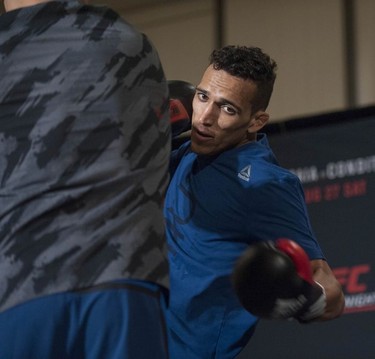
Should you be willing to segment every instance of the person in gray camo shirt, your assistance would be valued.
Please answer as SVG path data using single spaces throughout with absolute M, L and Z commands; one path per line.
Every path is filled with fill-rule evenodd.
M 170 132 L 168 114 L 168 88 L 158 54 L 146 36 L 135 29 L 111 9 L 103 6 L 90 6 L 75 0 L 46 1 L 40 0 L 8 0 L 3 3 L 7 12 L 0 16 L 0 330 L 0 359 L 46 358 L 108 359 L 115 358 L 164 358 L 168 356 L 165 324 L 163 315 L 168 275 L 162 204 L 168 180 L 168 164 L 170 152 Z

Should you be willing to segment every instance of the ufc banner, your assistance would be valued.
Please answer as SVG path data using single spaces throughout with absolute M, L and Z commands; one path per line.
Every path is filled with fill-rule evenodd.
M 305 325 L 294 322 L 264 320 L 260 322 L 252 340 L 238 358 L 259 359 L 375 359 L 375 107 L 363 109 L 323 115 L 311 118 L 289 121 L 280 125 L 270 125 L 268 135 L 271 146 L 281 165 L 289 169 L 299 176 L 304 187 L 306 201 L 313 229 L 330 265 L 344 290 L 346 305 L 344 316 L 332 321 Z

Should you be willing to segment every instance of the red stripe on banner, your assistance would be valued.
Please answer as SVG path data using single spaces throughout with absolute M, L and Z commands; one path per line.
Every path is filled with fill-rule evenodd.
M 362 312 L 366 312 L 375 311 L 375 305 L 373 305 L 369 306 L 359 307 L 345 308 L 344 313 L 347 314 Z

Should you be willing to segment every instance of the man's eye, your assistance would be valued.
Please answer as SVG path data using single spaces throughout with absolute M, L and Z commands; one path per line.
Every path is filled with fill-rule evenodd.
M 234 115 L 238 113 L 237 112 L 233 107 L 227 105 L 223 105 L 222 108 L 226 113 L 230 115 Z
M 208 97 L 205 93 L 199 92 L 198 91 L 197 95 L 199 99 L 199 100 L 203 101 L 207 101 L 208 99 Z

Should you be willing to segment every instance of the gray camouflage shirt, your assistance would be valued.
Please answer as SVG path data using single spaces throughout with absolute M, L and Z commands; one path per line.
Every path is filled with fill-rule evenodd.
M 167 85 L 158 56 L 150 41 L 108 8 L 82 5 L 75 0 L 49 2 L 9 12 L 0 16 L 0 285 L 0 311 L 32 298 L 57 292 L 86 287 L 122 278 L 140 279 L 167 285 L 167 264 L 165 252 L 164 225 L 161 207 L 168 178 L 167 170 L 170 148 L 170 135 L 167 106 Z

